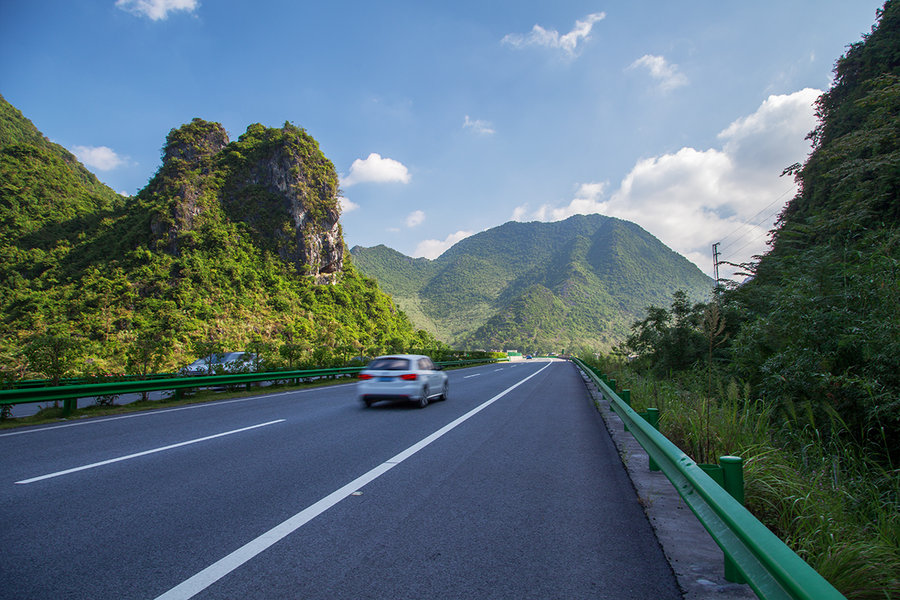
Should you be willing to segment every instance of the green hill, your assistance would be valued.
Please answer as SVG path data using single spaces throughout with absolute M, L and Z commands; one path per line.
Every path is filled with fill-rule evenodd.
M 811 135 L 815 147 L 803 167 L 795 165 L 800 190 L 784 210 L 770 250 L 754 267 L 755 278 L 725 298 L 745 319 L 731 347 L 738 374 L 772 402 L 816 406 L 820 423 L 827 423 L 838 413 L 843 427 L 860 439 L 873 438 L 873 447 L 890 448 L 895 460 L 900 454 L 900 143 L 900 2 L 886 1 L 877 25 L 862 41 L 851 44 L 837 63 L 833 87 L 816 102 L 820 123 Z
M 667 305 L 676 289 L 685 289 L 691 298 L 702 300 L 710 293 L 712 282 L 698 268 L 634 223 L 599 215 L 578 215 L 561 222 L 508 223 L 464 239 L 435 260 L 413 259 L 384 246 L 370 248 L 354 247 L 350 252 L 359 270 L 377 279 L 416 323 L 451 344 L 475 348 L 515 348 L 530 352 L 555 351 L 577 348 L 607 349 L 624 338 L 632 321 L 642 316 L 647 305 Z
M 0 344 L 7 375 L 77 373 L 174 369 L 217 347 L 232 351 L 253 345 L 272 361 L 295 365 L 302 362 L 321 363 L 392 349 L 434 347 L 436 341 L 423 331 L 417 331 L 372 279 L 361 276 L 347 259 L 339 220 L 338 175 L 313 138 L 290 122 L 277 129 L 252 124 L 238 140 L 231 142 L 221 125 L 197 119 L 169 133 L 158 173 L 136 197 L 123 198 L 101 183 L 64 148 L 50 142 L 15 108 L 0 97 Z M 57 362 L 48 367 L 48 350 Z

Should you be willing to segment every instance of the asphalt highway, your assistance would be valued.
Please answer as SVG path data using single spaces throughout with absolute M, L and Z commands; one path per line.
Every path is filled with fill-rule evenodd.
M 357 399 L 352 384 L 10 431 L 0 434 L 0 599 L 158 599 L 567 598 L 656 599 L 681 598 L 680 592 L 610 438 L 574 366 L 563 361 L 528 361 L 450 371 L 450 399 L 421 409 L 402 404 L 378 404 L 366 410 Z

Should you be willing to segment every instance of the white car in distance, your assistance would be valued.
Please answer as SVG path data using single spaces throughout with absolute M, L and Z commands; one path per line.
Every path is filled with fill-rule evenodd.
M 376 357 L 358 374 L 357 393 L 360 400 L 369 408 L 374 402 L 385 400 L 401 400 L 412 401 L 422 409 L 433 399 L 446 400 L 449 390 L 449 378 L 442 368 L 434 364 L 430 357 L 422 355 L 399 354 Z

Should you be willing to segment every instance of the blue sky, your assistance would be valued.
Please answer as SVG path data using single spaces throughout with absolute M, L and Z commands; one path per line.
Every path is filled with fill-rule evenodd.
M 817 0 L 740 2 L 461 0 L 453 2 L 343 2 L 182 0 L 2 0 L 0 12 L 0 92 L 52 140 L 68 148 L 113 189 L 131 195 L 144 187 L 160 165 L 160 152 L 168 131 L 197 117 L 222 123 L 234 140 L 253 122 L 276 127 L 289 120 L 315 137 L 342 177 L 344 237 L 350 246 L 386 244 L 408 255 L 434 258 L 458 239 L 510 221 L 558 220 L 577 213 L 601 213 L 634 221 L 711 273 L 711 243 L 721 242 L 722 259 L 739 263 L 762 251 L 774 218 L 794 192 L 793 180 L 779 176 L 785 166 L 805 160 L 810 147 L 804 136 L 815 126 L 812 102 L 829 86 L 835 60 L 873 26 L 880 0 Z

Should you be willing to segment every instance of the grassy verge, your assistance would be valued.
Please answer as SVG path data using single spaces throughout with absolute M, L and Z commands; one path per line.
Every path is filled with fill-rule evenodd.
M 824 440 L 809 411 L 798 410 L 787 418 L 775 418 L 770 405 L 750 397 L 749 388 L 733 381 L 714 380 L 712 398 L 706 373 L 690 373 L 677 381 L 661 380 L 639 375 L 620 362 L 588 360 L 616 379 L 620 389 L 631 389 L 632 404 L 637 411 L 656 406 L 660 411 L 660 431 L 698 463 L 716 463 L 719 456 L 731 454 L 744 457 L 746 505 L 757 517 L 849 599 L 900 599 L 900 470 L 892 465 L 883 465 L 870 457 L 886 453 L 869 453 L 838 435 Z M 840 431 L 841 423 L 832 421 L 827 429 Z

